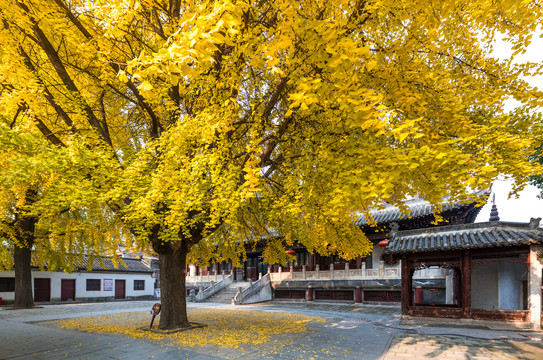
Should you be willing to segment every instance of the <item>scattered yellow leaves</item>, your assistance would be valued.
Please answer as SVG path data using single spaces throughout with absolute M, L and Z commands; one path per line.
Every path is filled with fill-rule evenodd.
M 188 309 L 191 322 L 205 324 L 205 328 L 198 328 L 168 335 L 149 332 L 137 329 L 149 326 L 150 316 L 147 312 L 135 313 L 125 313 L 65 320 L 57 322 L 59 327 L 74 330 L 101 333 L 114 333 L 126 335 L 135 338 L 143 338 L 152 339 L 157 341 L 170 340 L 179 345 L 188 346 L 198 346 L 213 345 L 228 348 L 238 348 L 244 345 L 258 345 L 273 341 L 273 336 L 295 333 L 302 333 L 308 331 L 306 326 L 307 322 L 325 322 L 322 318 L 296 314 L 218 309 Z M 159 316 L 155 320 L 155 324 L 159 324 Z

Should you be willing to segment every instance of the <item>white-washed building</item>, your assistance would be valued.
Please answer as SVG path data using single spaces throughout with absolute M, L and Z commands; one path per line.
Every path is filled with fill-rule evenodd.
M 141 259 L 119 258 L 116 267 L 111 258 L 96 258 L 89 264 L 90 258 L 84 257 L 82 261 L 74 264 L 75 270 L 70 273 L 62 271 L 41 271 L 37 268 L 33 268 L 32 275 L 33 296 L 35 302 L 63 301 L 79 301 L 96 300 L 154 298 L 154 293 L 156 276 L 150 262 Z M 14 296 L 15 272 L 11 271 L 0 272 L 0 296 L 4 303 L 13 302 Z

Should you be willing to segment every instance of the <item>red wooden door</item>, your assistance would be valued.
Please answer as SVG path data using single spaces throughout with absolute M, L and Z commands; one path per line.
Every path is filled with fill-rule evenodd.
M 34 301 L 37 302 L 50 301 L 50 279 L 48 278 L 35 278 L 34 281 Z
M 115 280 L 115 299 L 124 299 L 125 297 L 125 280 Z
M 75 279 L 62 279 L 61 282 L 61 301 L 75 300 Z

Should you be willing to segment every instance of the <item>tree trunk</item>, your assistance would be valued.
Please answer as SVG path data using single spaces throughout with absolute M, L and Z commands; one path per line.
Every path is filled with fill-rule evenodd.
M 31 249 L 27 246 L 20 247 L 16 245 L 14 249 L 15 287 L 15 293 L 14 308 L 32 308 L 34 304 L 33 301 L 31 272 Z
M 190 325 L 187 317 L 186 302 L 186 287 L 185 283 L 186 269 L 186 258 L 188 251 L 183 245 L 173 251 L 169 251 L 164 253 L 159 253 L 160 274 L 161 294 L 161 305 L 162 303 L 160 318 L 159 329 L 169 329 L 169 330 L 187 327 Z
M 34 304 L 33 300 L 31 266 L 31 252 L 35 238 L 34 234 L 37 218 L 33 216 L 26 216 L 21 213 L 17 213 L 15 223 L 17 240 L 14 245 L 15 289 L 14 308 L 32 308 Z M 37 192 L 33 189 L 28 189 L 25 194 L 25 201 L 27 205 L 31 204 L 35 201 Z

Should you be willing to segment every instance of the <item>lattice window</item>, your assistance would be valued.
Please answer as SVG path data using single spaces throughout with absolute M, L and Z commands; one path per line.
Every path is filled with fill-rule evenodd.
M 101 280 L 99 279 L 87 279 L 86 282 L 86 291 L 100 291 L 101 289 Z
M 305 290 L 293 290 L 281 289 L 279 290 L 275 290 L 275 298 L 278 299 L 305 299 Z
M 354 290 L 315 290 L 315 299 L 318 300 L 344 301 L 354 301 Z
M 0 278 L 0 292 L 13 292 L 15 289 L 15 278 L 7 278 L 3 277 L 5 278 Z
M 145 288 L 145 280 L 134 280 L 134 290 L 144 290 Z
M 401 302 L 401 291 L 380 291 L 368 290 L 364 292 L 364 301 L 373 302 Z

